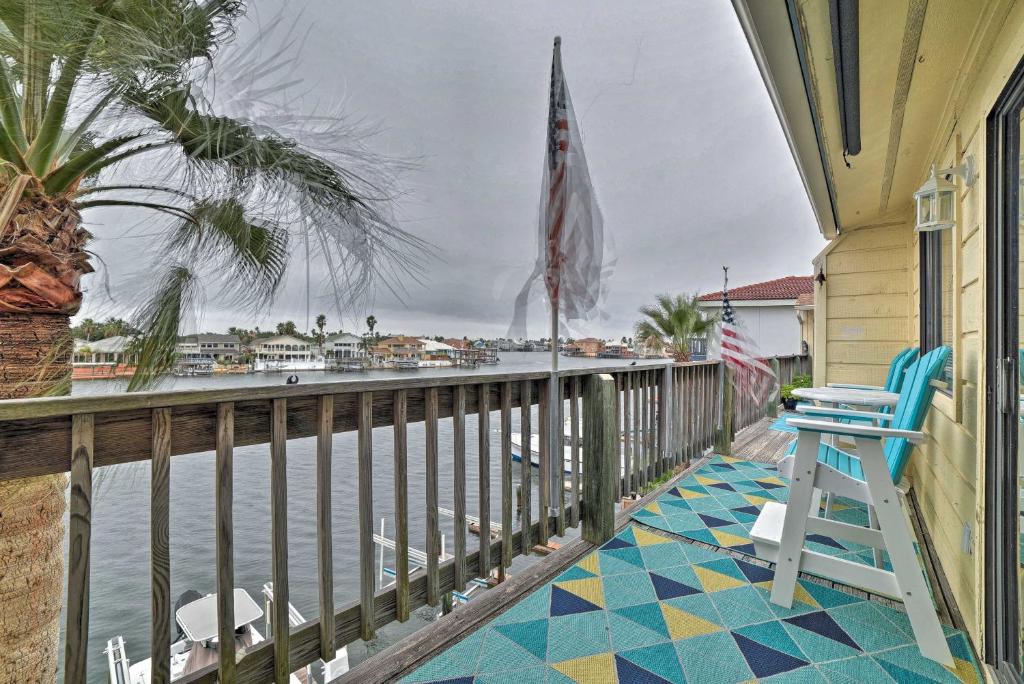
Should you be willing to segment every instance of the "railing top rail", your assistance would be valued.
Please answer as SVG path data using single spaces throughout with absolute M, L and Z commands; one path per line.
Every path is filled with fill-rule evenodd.
M 482 373 L 383 379 L 289 385 L 282 384 L 195 390 L 171 390 L 102 395 L 71 396 L 0 400 L 0 421 L 22 420 L 104 412 L 111 412 L 230 402 L 253 401 L 286 398 L 311 397 L 329 394 L 345 394 L 439 387 L 545 379 L 550 376 L 550 370 L 504 373 Z M 591 374 L 597 372 L 610 373 L 632 372 L 652 367 L 662 367 L 670 361 L 661 362 L 645 360 L 635 365 L 599 366 L 559 370 L 560 375 L 566 377 Z M 697 361 L 674 365 L 693 366 L 714 364 L 718 361 Z

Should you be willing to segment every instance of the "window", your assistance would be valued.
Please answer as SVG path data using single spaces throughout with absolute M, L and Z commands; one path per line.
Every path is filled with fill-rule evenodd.
M 939 346 L 946 345 L 953 349 L 953 230 L 920 233 L 920 271 L 921 277 L 920 290 L 921 352 L 925 353 Z M 946 386 L 945 392 L 950 394 L 952 386 L 952 353 L 940 379 Z

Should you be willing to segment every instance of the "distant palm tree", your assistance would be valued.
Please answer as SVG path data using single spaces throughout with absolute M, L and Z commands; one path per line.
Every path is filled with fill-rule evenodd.
M 325 314 L 317 314 L 315 321 L 315 329 L 311 331 L 311 335 L 315 344 L 317 345 L 320 356 L 324 356 L 324 345 L 327 336 L 325 332 L 326 322 L 327 320 Z
M 216 104 L 231 103 L 230 82 L 251 83 L 256 74 L 288 73 L 287 56 L 271 49 L 278 64 L 245 64 L 256 52 L 240 49 L 233 65 L 216 57 L 233 38 L 248 3 L 243 0 L 22 0 L 0 3 L 0 329 L 16 354 L 5 354 L 0 366 L 0 400 L 69 392 L 72 370 L 70 319 L 82 305 L 81 277 L 91 272 L 90 233 L 117 229 L 116 221 L 139 224 L 138 213 L 148 212 L 146 247 L 125 259 L 152 254 L 152 269 L 131 326 L 115 325 L 104 332 L 139 334 L 133 353 L 139 362 L 129 389 L 145 386 L 173 365 L 181 322 L 206 294 L 229 299 L 238 307 L 264 307 L 279 289 L 289 262 L 288 234 L 311 235 L 326 262 L 348 272 L 336 280 L 350 288 L 338 300 L 360 296 L 379 274 L 413 269 L 424 244 L 397 226 L 390 215 L 391 179 L 364 149 L 347 154 L 342 122 L 316 116 L 316 152 L 306 149 L 290 133 L 302 133 L 300 117 L 280 117 L 289 134 L 273 130 L 274 117 L 256 122 L 228 117 L 216 108 L 210 89 L 217 84 Z M 62 548 L 66 476 L 54 475 L 0 482 L 0 521 L 18 521 L 0 525 L 0 548 L 26 551 L 0 560 L 0 681 L 55 680 L 64 560 Z M 126 214 L 87 223 L 98 207 L 118 207 Z M 252 100 L 273 91 L 267 82 L 240 94 Z M 131 269 L 141 272 L 150 265 L 130 262 Z M 203 284 L 201 275 L 210 273 L 217 283 Z
M 658 295 L 656 305 L 641 307 L 639 311 L 646 317 L 635 324 L 635 335 L 641 343 L 654 348 L 667 348 L 672 354 L 676 361 L 688 361 L 690 357 L 690 342 L 692 338 L 707 337 L 717 320 L 717 315 L 706 313 L 701 309 L 696 295 L 689 296 L 679 295 Z
M 377 320 L 374 315 L 370 314 L 366 319 L 366 323 L 369 330 L 370 335 L 372 336 L 374 332 L 374 328 L 375 328 L 377 324 Z

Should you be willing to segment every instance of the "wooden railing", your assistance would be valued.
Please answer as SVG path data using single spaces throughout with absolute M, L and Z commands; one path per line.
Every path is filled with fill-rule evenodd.
M 265 387 L 0 401 L 0 481 L 69 471 L 71 480 L 64 681 L 85 682 L 88 653 L 90 552 L 93 472 L 101 467 L 136 461 L 151 461 L 151 622 L 152 683 L 170 682 L 171 619 L 169 525 L 171 459 L 177 455 L 210 451 L 215 458 L 216 578 L 220 661 L 178 682 L 287 682 L 288 674 L 318 659 L 331 660 L 341 646 L 374 636 L 375 630 L 393 621 L 405 621 L 415 607 L 436 606 L 447 592 L 464 590 L 469 578 L 484 577 L 580 523 L 581 515 L 614 502 L 586 500 L 585 491 L 605 496 L 603 487 L 584 488 L 583 452 L 598 450 L 583 435 L 613 444 L 596 456 L 594 471 L 613 472 L 612 495 L 616 501 L 649 487 L 653 481 L 711 448 L 719 423 L 721 369 L 717 361 L 565 370 L 558 377 L 559 417 L 549 420 L 549 372 L 483 374 Z M 234 586 L 233 455 L 236 446 L 269 443 L 272 572 L 275 597 L 271 623 L 273 637 L 236 659 L 232 595 Z M 315 519 L 320 616 L 289 629 L 287 444 L 299 437 L 316 437 Z M 359 600 L 335 606 L 331 524 L 333 434 L 354 431 L 357 437 Z M 393 426 L 394 521 L 396 542 L 395 586 L 375 591 L 372 480 L 374 467 L 373 427 Z M 409 509 L 408 472 L 408 450 L 407 425 L 425 423 L 425 571 L 409 574 Z M 493 541 L 485 532 L 471 551 L 466 540 L 466 419 L 474 414 L 479 427 L 477 512 L 481 531 L 490 529 L 492 486 L 500 500 L 500 537 Z M 451 418 L 454 439 L 453 472 L 443 474 L 454 479 L 454 550 L 452 559 L 440 563 L 438 421 Z M 536 405 L 541 450 L 536 489 L 528 455 L 520 461 L 520 525 L 514 527 L 512 412 L 519 409 L 522 444 L 530 445 L 532 406 Z M 550 487 L 553 474 L 548 452 L 550 431 L 561 427 L 563 411 L 568 413 L 571 466 L 567 486 Z M 590 375 L 611 378 L 600 400 L 611 402 L 606 415 L 614 415 L 614 430 L 582 419 Z M 491 454 L 491 413 L 496 413 L 500 448 Z M 500 459 L 500 482 L 491 482 L 491 458 Z M 532 520 L 534 493 L 538 498 L 539 520 Z M 757 412 L 744 407 L 744 421 Z M 610 531 L 590 530 L 599 537 Z

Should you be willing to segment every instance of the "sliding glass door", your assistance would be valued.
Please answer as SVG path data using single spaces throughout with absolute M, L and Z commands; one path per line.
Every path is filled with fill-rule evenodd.
M 1021 201 L 1024 164 L 1021 154 L 1021 140 L 1024 135 L 1024 62 L 1020 63 L 989 116 L 987 135 L 987 317 L 986 408 L 985 567 L 986 629 L 985 660 L 1010 681 L 1024 671 L 1022 640 L 1024 572 L 1022 540 L 1024 516 L 1024 463 L 1022 459 L 1024 403 L 1024 349 L 1020 348 L 1024 335 L 1019 307 L 1024 281 L 1020 276 L 1021 244 L 1024 237 L 1024 208 Z

